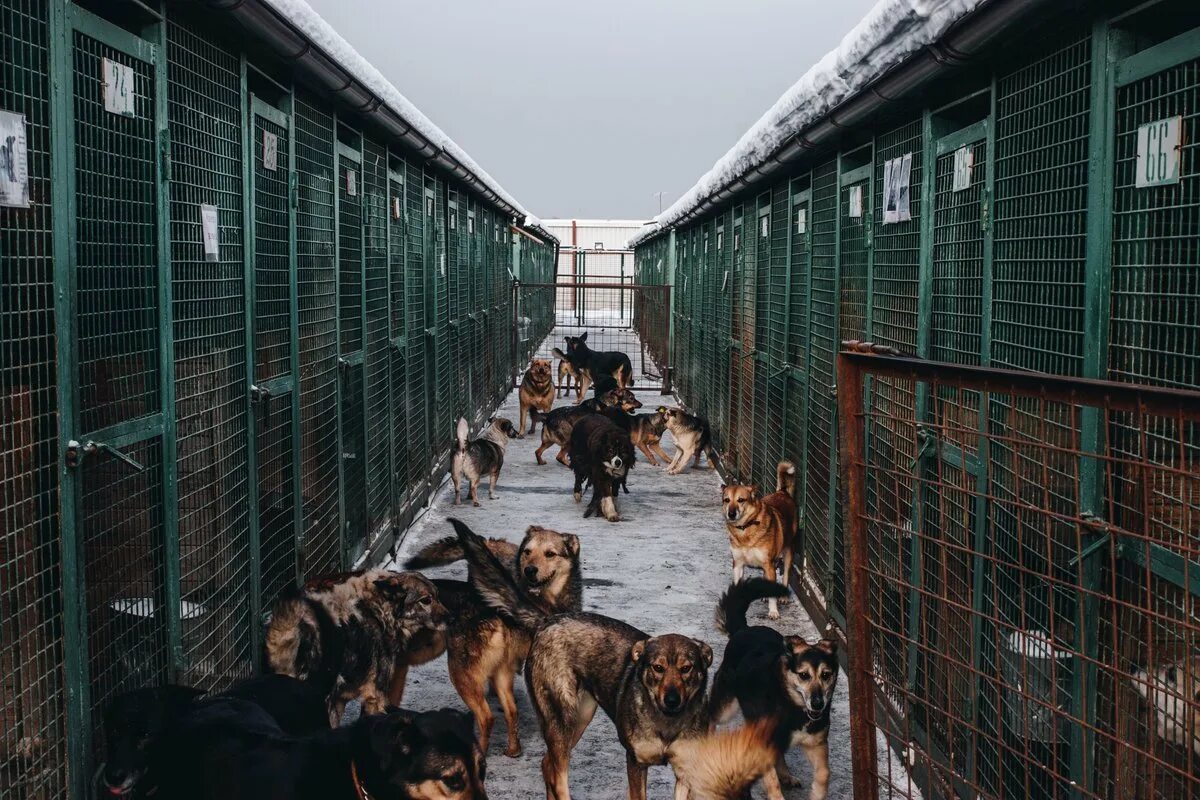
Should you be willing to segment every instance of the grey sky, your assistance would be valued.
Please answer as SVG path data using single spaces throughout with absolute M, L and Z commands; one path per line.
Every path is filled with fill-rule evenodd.
M 308 0 L 325 19 L 531 211 L 543 217 L 649 217 L 658 211 L 656 192 L 664 191 L 664 208 L 693 184 L 800 75 L 848 32 L 875 0 L 415 0 Z

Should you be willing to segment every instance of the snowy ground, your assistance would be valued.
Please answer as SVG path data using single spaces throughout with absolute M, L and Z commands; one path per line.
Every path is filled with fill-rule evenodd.
M 519 540 L 529 523 L 580 534 L 585 590 L 584 609 L 617 617 L 651 634 L 682 633 L 712 644 L 718 665 L 726 639 L 713 626 L 714 605 L 730 578 L 728 543 L 719 510 L 719 480 L 714 470 L 702 469 L 671 477 L 639 456 L 628 481 L 630 492 L 617 501 L 625 521 L 614 524 L 601 519 L 582 519 L 582 507 L 571 500 L 571 473 L 547 455 L 548 465 L 537 466 L 533 453 L 540 439 L 539 435 L 510 442 L 496 500 L 481 499 L 483 507 L 452 506 L 451 486 L 445 484 L 427 513 L 410 529 L 399 551 L 400 563 L 425 543 L 453 533 L 445 517 L 459 516 L 481 534 Z M 521 676 L 516 687 L 524 755 L 515 760 L 504 757 L 505 723 L 497 702 L 487 781 L 491 798 L 540 798 L 544 791 L 539 765 L 544 748 Z M 610 721 L 600 711 L 572 756 L 571 773 L 573 796 L 579 800 L 615 800 L 626 797 L 624 754 Z M 830 800 L 851 798 L 848 695 L 844 675 L 835 704 L 830 749 Z M 411 672 L 404 705 L 419 711 L 444 706 L 464 707 L 449 682 L 444 657 Z M 797 602 L 782 606 L 778 629 L 812 638 L 818 633 Z M 671 798 L 674 782 L 668 767 L 655 767 L 650 771 L 649 798 Z M 793 771 L 805 784 L 787 794 L 793 798 L 807 798 L 810 767 L 797 750 L 788 755 Z M 519 413 L 514 392 L 498 413 L 516 422 Z M 767 624 L 765 601 L 750 609 L 752 623 Z M 462 578 L 466 569 L 457 565 L 429 573 Z M 639 398 L 650 408 L 660 400 L 644 394 Z M 664 444 L 669 453 L 674 447 L 668 436 Z

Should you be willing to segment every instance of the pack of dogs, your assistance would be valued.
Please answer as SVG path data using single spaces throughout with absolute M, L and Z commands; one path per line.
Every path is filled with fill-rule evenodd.
M 626 754 L 628 798 L 645 800 L 649 766 L 670 765 L 676 776 L 675 800 L 745 800 L 759 781 L 770 800 L 782 800 L 785 788 L 797 785 L 784 756 L 797 747 L 812 765 L 809 800 L 824 800 L 830 781 L 829 737 L 840 672 L 838 640 L 790 635 L 747 620 L 752 604 L 765 600 L 769 619 L 778 619 L 799 540 L 795 465 L 784 460 L 777 465 L 775 492 L 764 495 L 756 485 L 721 484 L 721 511 L 730 546 L 731 582 L 715 608 L 715 627 L 728 638 L 718 667 L 710 644 L 678 633 L 644 631 L 619 619 L 583 611 L 582 544 L 577 535 L 530 524 L 520 541 L 485 537 L 453 518 L 453 534 L 424 546 L 404 564 L 404 571 L 377 568 L 322 576 L 287 591 L 275 602 L 263 637 L 265 673 L 215 693 L 170 684 L 118 695 L 104 713 L 105 762 L 100 774 L 105 794 L 114 798 L 329 800 L 466 800 L 486 797 L 486 761 L 496 720 L 488 702 L 489 687 L 500 703 L 506 728 L 505 757 L 522 756 L 515 682 L 522 675 L 546 747 L 541 766 L 547 800 L 570 800 L 570 756 L 599 709 L 611 720 Z M 519 387 L 520 426 L 495 416 L 474 439 L 464 418 L 455 426 L 451 465 L 455 505 L 464 482 L 475 506 L 478 484 L 486 478 L 493 499 L 509 441 L 542 426 L 537 464 L 552 444 L 572 473 L 575 502 L 589 485 L 593 494 L 583 514 L 618 521 L 617 497 L 624 491 L 638 451 L 672 475 L 717 459 L 707 421 L 682 409 L 665 407 L 639 414 L 630 359 L 622 353 L 591 351 L 584 333 L 552 351 L 560 359 L 556 388 L 550 359 L 534 359 Z M 1158 712 L 1159 736 L 1200 753 L 1200 718 L 1185 719 L 1200 703 L 1200 657 L 1136 674 L 1134 685 Z M 446 655 L 448 678 L 469 711 L 446 708 L 416 713 L 402 707 L 409 669 Z M 429 578 L 420 571 L 465 561 L 467 580 Z M 574 382 L 577 402 L 554 409 L 554 400 Z M 667 431 L 675 443 L 673 456 L 661 447 Z M 763 578 L 745 576 L 746 567 L 762 570 Z

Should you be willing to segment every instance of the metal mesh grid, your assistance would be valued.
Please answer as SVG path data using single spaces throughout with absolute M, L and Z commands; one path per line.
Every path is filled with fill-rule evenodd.
M 155 166 L 157 151 L 152 67 L 76 31 L 74 39 L 76 207 L 76 258 L 79 395 L 82 430 L 93 431 L 157 411 L 160 405 L 157 367 L 159 358 L 158 275 L 156 236 L 157 200 Z M 124 118 L 104 109 L 101 60 L 106 58 L 132 68 L 135 81 L 135 116 Z
M 413 488 L 428 479 L 428 465 L 431 454 L 431 413 L 432 371 L 430 367 L 430 338 L 426 332 L 428 322 L 426 293 L 428 276 L 425 270 L 425 225 L 424 180 L 421 166 L 406 161 L 406 206 L 407 256 L 405 268 L 407 358 L 406 363 L 406 390 L 409 421 L 406 440 L 409 464 L 413 465 L 411 479 Z
M 51 221 L 48 35 L 44 0 L 0 0 L 0 29 L 5 30 L 5 46 L 0 49 L 0 108 L 26 116 L 31 206 L 26 209 L 0 207 L 0 250 L 4 255 L 4 279 L 0 284 L 0 587 L 0 726 L 0 799 L 52 800 L 66 794 L 65 694 L 62 667 L 61 610 L 49 601 L 58 593 L 61 570 L 57 487 L 58 438 L 53 259 Z
M 970 173 L 970 186 L 959 191 L 953 190 L 955 153 L 950 152 L 938 157 L 936 163 L 934 214 L 934 236 L 932 253 L 933 285 L 933 315 L 930 326 L 931 346 L 929 356 L 935 360 L 978 365 L 981 356 L 982 336 L 983 249 L 984 237 L 981 203 L 986 176 L 987 163 L 986 142 L 978 141 L 967 146 L 973 154 L 974 161 Z
M 1200 144 L 1200 59 L 1193 59 L 1117 89 L 1112 266 L 1112 296 L 1109 359 L 1110 375 L 1116 380 L 1179 387 L 1200 387 L 1200 282 Z M 1138 126 L 1174 116 L 1182 117 L 1179 183 L 1136 189 L 1135 178 Z
M 338 205 L 338 243 L 340 350 L 341 448 L 343 500 L 343 546 L 351 560 L 355 560 L 366 546 L 368 534 L 368 519 L 366 497 L 366 441 L 364 399 L 363 330 L 363 193 L 361 164 L 343 154 L 338 154 L 339 168 Z
M 867 334 L 867 301 L 870 223 L 870 216 L 872 212 L 872 185 L 870 180 L 863 179 L 852 183 L 842 183 L 840 193 L 841 214 L 840 225 L 839 276 L 839 299 L 838 327 L 841 340 L 864 340 Z M 857 192 L 861 200 L 861 206 L 852 203 L 851 198 Z
M 199 35 L 192 20 L 172 18 L 167 25 L 168 116 L 171 144 L 171 240 L 173 327 L 176 386 L 176 430 L 181 597 L 205 608 L 205 635 L 185 640 L 185 683 L 211 689 L 250 672 L 252 659 L 250 607 L 245 598 L 250 589 L 248 541 L 243 534 L 249 523 L 247 463 L 246 369 L 241 100 L 239 56 Z M 219 251 L 214 261 L 205 259 L 199 205 L 208 203 L 218 208 Z
M 463 245 L 459 222 L 463 212 L 459 206 L 458 191 L 449 188 L 444 220 L 445 251 L 444 258 L 444 281 L 448 326 L 446 334 L 449 364 L 449 395 L 453 420 L 468 414 L 470 385 L 465 367 L 469 359 L 466 319 L 470 288 L 466 250 Z
M 273 380 L 292 377 L 291 298 L 290 190 L 286 156 L 290 147 L 290 130 L 256 113 L 252 129 L 254 238 L 254 380 L 263 392 Z M 256 404 L 256 428 L 260 588 L 263 603 L 271 603 L 286 588 L 294 584 L 298 575 L 297 535 L 293 511 L 299 499 L 295 495 L 293 446 L 294 423 L 289 393 L 266 397 Z M 274 170 L 265 158 L 266 136 L 276 136 L 278 154 Z
M 884 166 L 887 161 L 911 154 L 911 168 L 909 184 L 910 220 L 884 224 L 883 202 L 876 202 L 874 209 L 872 295 L 871 341 L 892 346 L 905 354 L 915 354 L 917 349 L 920 248 L 921 201 L 924 153 L 921 121 L 917 119 L 877 137 L 874 184 L 876 198 L 884 197 Z
M 828 542 L 833 520 L 831 516 L 831 462 L 835 442 L 833 388 L 837 304 L 838 300 L 836 255 L 837 217 L 839 210 L 837 160 L 831 160 L 814 169 L 812 183 L 811 234 L 809 238 L 811 282 L 809 322 L 810 365 L 808 374 L 807 433 L 804 518 L 806 567 L 822 591 L 828 592 L 830 556 Z
M 389 220 L 386 149 L 368 139 L 364 141 L 362 187 L 364 208 L 365 318 L 364 358 L 366 430 L 366 496 L 369 534 L 373 540 L 379 533 L 378 528 L 392 517 L 392 482 L 394 474 L 391 461 L 392 411 L 391 361 L 389 297 Z
M 797 466 L 796 495 L 799 509 L 804 509 L 806 483 L 804 457 L 807 434 L 805 407 L 808 381 L 807 358 L 808 349 L 809 247 L 810 202 L 806 193 L 809 181 L 807 176 L 788 183 L 790 200 L 785 222 L 789 246 L 790 276 L 787 332 L 784 360 L 788 370 L 783 377 L 785 392 L 783 447 L 783 457 L 790 459 Z M 797 563 L 802 563 L 803 553 L 798 553 Z M 798 222 L 802 216 L 804 223 L 802 231 Z M 803 514 L 799 523 L 804 527 Z
M 872 396 L 882 374 L 894 381 L 931 380 L 927 392 L 966 403 L 986 381 L 997 427 L 979 435 L 978 451 L 1004 449 L 1010 492 L 993 493 L 989 477 L 978 482 L 944 457 L 929 469 L 861 447 L 848 454 L 849 470 L 865 484 L 902 486 L 901 507 L 910 506 L 920 491 L 925 516 L 915 550 L 900 546 L 909 532 L 906 521 L 862 506 L 851 510 L 862 526 L 852 539 L 852 567 L 863 575 L 860 662 L 883 705 L 864 703 L 861 712 L 894 749 L 907 752 L 911 774 L 922 776 L 924 796 L 951 797 L 965 791 L 980 798 L 1181 798 L 1200 792 L 1196 763 L 1199 664 L 1195 533 L 1200 527 L 1200 480 L 1180 456 L 1195 453 L 1198 397 L 1166 396 L 1039 375 L 1019 383 L 991 370 L 916 369 L 890 359 L 868 358 L 849 366 L 844 386 L 866 388 L 866 429 L 885 423 L 909 428 L 907 437 L 950 441 L 964 436 L 953 416 L 923 421 L 878 406 Z M 893 772 L 886 759 L 878 762 L 881 797 L 913 797 L 911 777 Z M 1084 446 L 1085 417 L 1099 416 L 1101 430 L 1130 432 L 1128 436 L 1102 439 L 1092 452 Z M 906 652 L 921 665 L 907 676 L 887 667 L 888 654 Z M 1106 497 L 1102 522 L 1091 510 L 1091 475 Z M 896 595 L 909 597 L 915 627 L 895 618 Z M 1001 519 L 1017 520 L 1018 537 L 995 525 Z M 848 408 L 861 407 L 862 394 L 844 399 Z M 1101 632 L 1094 641 L 1080 624 Z
M 394 501 L 393 506 L 398 510 L 407 500 L 406 495 L 411 483 L 417 462 L 412 461 L 407 442 L 409 431 L 415 420 L 409 405 L 406 368 L 409 363 L 406 326 L 409 310 L 406 305 L 407 237 L 405 182 L 403 162 L 393 162 L 388 174 L 387 189 L 387 212 L 389 216 L 388 240 L 389 308 L 389 336 L 394 344 L 389 348 L 391 400 L 391 451 Z
M 1091 66 L 1089 36 L 1058 30 L 1053 38 L 1057 48 L 1043 57 L 996 78 L 996 137 L 991 364 L 1071 375 L 1082 375 L 1087 203 Z
M 335 190 L 334 119 L 304 93 L 295 97 L 295 158 L 298 184 L 297 229 L 297 283 L 299 322 L 301 470 L 301 489 L 304 505 L 302 573 L 306 578 L 342 567 L 339 509 L 338 381 L 337 298 L 338 267 L 335 256 L 334 194 Z
M 448 262 L 447 245 L 445 189 L 444 181 L 427 175 L 426 243 L 427 273 L 432 278 L 430 322 L 434 329 L 433 373 L 434 395 L 431 403 L 434 419 L 431 441 L 438 459 L 449 450 L 454 434 L 455 418 L 453 414 L 453 374 L 449 318 Z

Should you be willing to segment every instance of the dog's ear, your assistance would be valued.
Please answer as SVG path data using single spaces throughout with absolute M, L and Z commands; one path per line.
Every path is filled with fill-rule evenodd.
M 815 643 L 816 648 L 831 655 L 835 655 L 838 649 L 838 645 L 837 641 L 833 639 L 824 638 Z
M 588 333 L 585 330 L 578 338 L 577 336 L 578 341 L 583 342 L 587 340 Z
M 751 496 L 753 500 L 760 500 L 762 496 L 760 489 L 757 485 L 752 485 L 749 487 L 751 491 Z
M 793 654 L 797 654 L 807 650 L 810 646 L 808 642 L 802 637 L 798 635 L 788 635 L 785 640 L 787 649 Z
M 631 650 L 631 658 L 635 663 L 639 661 L 644 653 L 646 645 L 646 640 L 640 640 L 635 642 Z
M 407 761 L 415 749 L 414 739 L 418 733 L 414 714 L 408 711 L 396 710 L 374 720 L 370 729 L 369 739 L 372 752 L 378 756 L 382 764 L 387 765 L 397 758 Z
M 562 534 L 564 542 L 568 552 L 573 558 L 578 557 L 580 550 L 580 541 L 577 535 L 569 533 Z
M 706 668 L 711 667 L 713 662 L 714 654 L 711 646 L 704 642 L 699 640 L 694 640 L 699 648 Z

